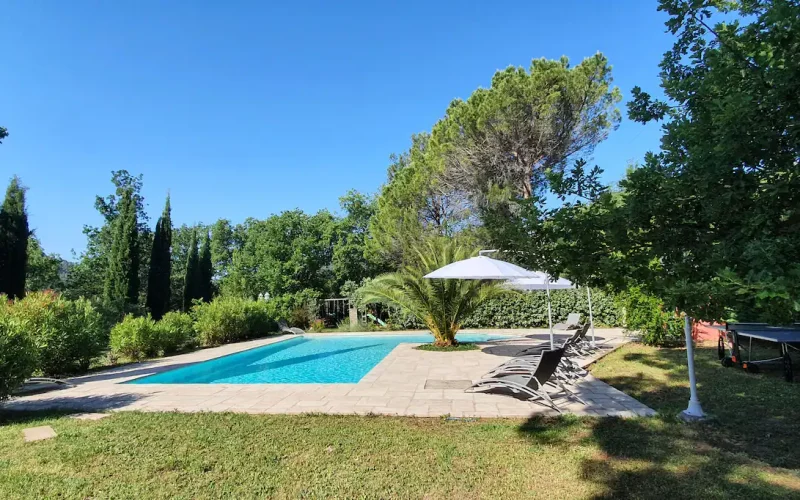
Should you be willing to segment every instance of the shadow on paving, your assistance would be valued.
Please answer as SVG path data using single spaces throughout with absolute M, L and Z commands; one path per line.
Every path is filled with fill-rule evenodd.
M 0 405 L 0 413 L 12 414 L 17 413 L 70 410 L 75 411 L 104 411 L 117 409 L 128 405 L 148 395 L 143 394 L 129 393 L 120 393 L 122 394 L 70 396 L 66 393 L 64 397 L 55 397 L 46 399 L 29 401 L 25 400 L 11 400 Z

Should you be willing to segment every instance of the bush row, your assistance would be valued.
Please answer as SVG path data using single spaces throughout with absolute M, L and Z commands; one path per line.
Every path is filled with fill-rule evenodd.
M 133 359 L 139 359 L 173 353 L 194 346 L 214 346 L 261 336 L 276 331 L 277 325 L 274 319 L 273 306 L 268 302 L 231 297 L 219 297 L 211 302 L 205 303 L 199 302 L 194 305 L 190 313 L 170 312 L 157 322 L 146 316 L 136 317 L 129 314 L 111 330 L 110 346 L 113 353 Z
M 110 347 L 112 358 L 120 356 L 138 360 L 163 354 L 170 354 L 199 345 L 210 346 L 261 336 L 277 330 L 276 311 L 281 304 L 230 297 L 220 297 L 209 303 L 197 303 L 190 313 L 170 312 L 157 322 L 146 316 L 127 315 L 111 328 L 104 306 L 96 307 L 86 299 L 69 300 L 53 292 L 32 292 L 22 300 L 10 301 L 4 296 L 0 296 L 0 400 L 5 398 L 26 379 L 35 374 L 57 377 L 87 371 L 91 362 Z
M 88 369 L 90 362 L 102 352 L 107 341 L 102 317 L 86 299 L 68 300 L 52 292 L 38 292 L 30 294 L 21 300 L 10 301 L 4 296 L 0 296 L 0 377 L 0 398 L 7 397 L 11 390 L 25 379 L 36 373 L 48 376 L 57 376 L 77 373 Z
M 548 326 L 547 295 L 544 291 L 526 292 L 508 290 L 482 304 L 464 323 L 463 328 L 539 328 Z M 588 321 L 589 315 L 588 301 L 585 289 L 567 289 L 550 291 L 553 324 L 564 321 L 569 313 L 580 313 L 583 321 Z M 592 290 L 592 306 L 594 324 L 598 326 L 622 326 L 624 322 L 623 308 L 616 296 L 597 290 Z

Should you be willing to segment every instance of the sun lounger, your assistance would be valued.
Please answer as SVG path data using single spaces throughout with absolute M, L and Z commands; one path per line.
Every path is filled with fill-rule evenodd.
M 293 327 L 289 327 L 285 321 L 282 320 L 277 322 L 281 333 L 285 333 L 297 335 L 302 335 L 306 333 L 301 329 Z
M 577 396 L 554 377 L 556 371 L 564 353 L 563 347 L 557 349 L 544 351 L 535 365 L 523 369 L 515 368 L 500 371 L 490 378 L 480 380 L 467 389 L 467 392 L 486 391 L 500 391 L 509 392 L 513 394 L 527 396 L 528 400 L 542 402 L 561 413 L 560 409 L 556 406 L 545 388 L 546 384 L 560 388 L 583 403 Z
M 560 330 L 569 330 L 573 329 L 580 328 L 580 320 L 581 318 L 579 313 L 569 313 L 566 321 L 564 322 L 553 325 L 553 329 Z

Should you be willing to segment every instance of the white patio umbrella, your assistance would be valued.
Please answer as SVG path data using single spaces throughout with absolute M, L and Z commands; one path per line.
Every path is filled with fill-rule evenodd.
M 550 332 L 551 348 L 553 345 L 552 316 L 550 294 L 550 289 L 568 289 L 577 287 L 572 282 L 564 278 L 553 280 L 550 276 L 543 272 L 535 272 L 538 276 L 534 278 L 524 278 L 508 280 L 507 287 L 519 290 L 546 290 L 548 303 L 548 317 Z M 590 289 L 586 286 L 589 311 L 589 315 L 592 339 L 593 346 L 595 342 L 595 334 L 593 322 L 593 315 Z
M 520 278 L 534 278 L 538 277 L 538 273 L 533 273 L 519 266 L 503 261 L 481 255 L 479 256 L 470 258 L 455 262 L 442 267 L 424 276 L 424 278 L 433 279 L 467 279 L 490 280 L 506 280 Z

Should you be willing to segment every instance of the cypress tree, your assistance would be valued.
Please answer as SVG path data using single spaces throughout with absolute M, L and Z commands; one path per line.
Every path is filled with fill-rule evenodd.
M 213 272 L 213 268 L 211 252 L 211 243 L 208 231 L 206 229 L 203 245 L 200 253 L 198 271 L 198 290 L 200 297 L 205 302 L 210 302 L 212 298 L 213 287 L 212 282 Z
M 0 210 L 0 294 L 6 294 L 10 298 L 22 298 L 25 293 L 25 283 L 28 261 L 28 239 L 30 234 L 25 206 L 25 189 L 21 184 L 19 178 L 14 176 L 9 184 L 4 201 Z
M 118 213 L 112 225 L 112 234 L 113 238 L 105 284 L 105 298 L 110 301 L 123 301 L 129 304 L 134 304 L 138 303 L 139 281 L 139 274 L 138 220 L 132 190 L 128 189 L 123 193 L 118 206 Z
M 146 304 L 153 318 L 159 320 L 169 309 L 170 299 L 171 254 L 172 234 L 170 199 L 168 195 L 163 212 L 156 225 L 151 253 Z
M 198 291 L 199 260 L 198 255 L 197 237 L 196 230 L 193 230 L 188 251 L 187 262 L 184 283 L 184 290 L 183 305 L 184 311 L 190 311 L 193 299 L 201 297 Z

